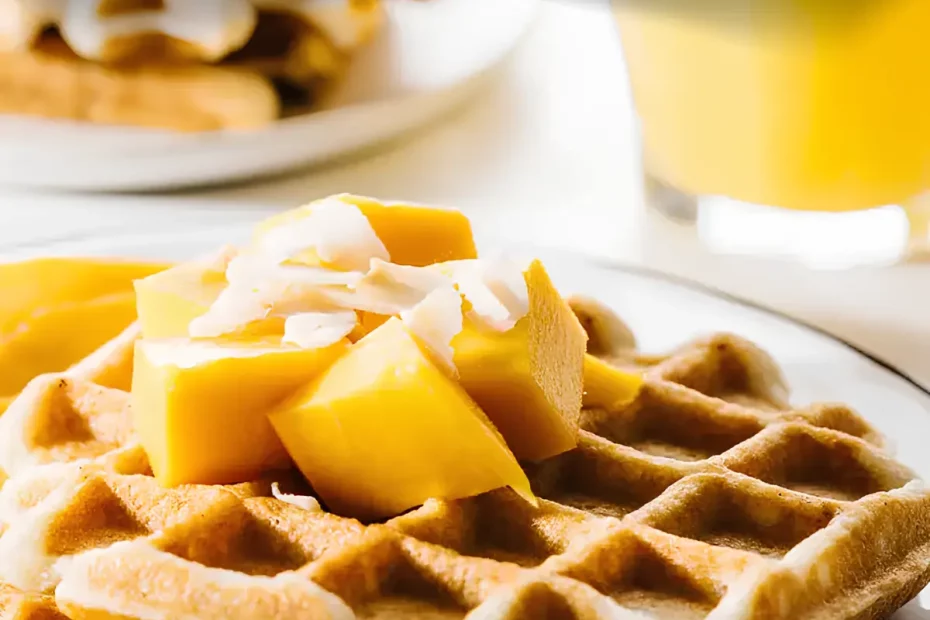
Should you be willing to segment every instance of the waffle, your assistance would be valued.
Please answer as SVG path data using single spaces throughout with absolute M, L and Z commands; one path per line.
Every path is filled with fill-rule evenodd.
M 293 0 L 210 0 L 202 3 L 183 0 L 51 0 L 39 3 L 28 0 L 0 0 L 0 113 L 190 131 L 255 128 L 287 114 L 304 111 L 320 101 L 328 86 L 344 73 L 352 52 L 371 37 L 381 20 L 378 0 L 351 0 L 300 2 Z
M 134 327 L 68 372 L 36 378 L 0 420 L 0 467 L 8 478 L 0 491 L 0 618 L 202 618 L 515 619 L 519 618 L 618 619 L 653 617 L 691 619 L 883 618 L 916 594 L 930 578 L 930 493 L 883 449 L 882 437 L 847 406 L 827 404 L 790 409 L 780 371 L 765 353 L 737 336 L 717 335 L 690 344 L 666 356 L 641 356 L 628 329 L 590 300 L 573 300 L 572 306 L 590 332 L 591 348 L 610 361 L 643 370 L 645 386 L 634 402 L 616 410 L 585 410 L 578 449 L 525 467 L 541 500 L 535 509 L 507 488 L 457 502 L 431 499 L 421 507 L 383 523 L 367 524 L 299 506 L 274 496 L 270 480 L 301 493 L 291 471 L 239 486 L 159 488 L 128 423 L 128 385 Z

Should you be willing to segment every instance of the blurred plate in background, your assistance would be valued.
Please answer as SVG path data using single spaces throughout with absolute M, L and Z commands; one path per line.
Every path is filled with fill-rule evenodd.
M 344 83 L 325 109 L 281 120 L 261 131 L 181 134 L 128 127 L 116 127 L 15 117 L 0 117 L 0 184 L 74 190 L 111 191 L 159 190 L 218 183 L 283 172 L 298 166 L 317 164 L 400 136 L 435 120 L 474 94 L 524 37 L 531 24 L 540 0 L 435 0 L 425 4 L 410 0 L 387 0 L 387 25 L 376 41 L 359 53 Z

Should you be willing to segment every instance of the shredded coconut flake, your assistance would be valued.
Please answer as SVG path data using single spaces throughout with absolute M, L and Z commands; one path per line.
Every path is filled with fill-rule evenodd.
M 344 308 L 349 285 L 355 284 L 363 275 L 357 272 L 343 272 L 317 267 L 278 265 L 269 264 L 263 257 L 241 256 L 233 260 L 227 273 L 228 285 L 205 314 L 193 320 L 189 327 L 189 334 L 193 337 L 215 337 L 234 332 L 250 323 L 274 315 L 285 316 L 296 313 L 340 310 Z
M 188 329 L 190 336 L 196 338 L 216 337 L 233 332 L 253 322 L 267 317 L 276 299 L 281 298 L 288 287 L 284 282 L 270 280 L 253 285 L 247 282 L 231 283 L 223 290 L 213 304 L 205 314 L 192 320 Z
M 351 309 L 351 305 L 346 301 L 351 299 L 351 291 L 345 287 L 291 283 L 273 304 L 270 312 L 271 316 L 288 317 L 295 314 L 313 312 L 335 312 Z
M 524 261 L 508 258 L 502 258 L 486 262 L 482 273 L 484 283 L 511 315 L 511 320 L 517 320 L 529 313 L 529 294 L 524 274 L 530 266 Z
M 231 260 L 226 269 L 226 277 L 229 284 L 204 315 L 195 319 L 188 328 L 191 337 L 216 337 L 234 332 L 252 322 L 260 320 L 272 314 L 284 315 L 307 312 L 320 312 L 352 308 L 357 295 L 346 288 L 357 286 L 373 260 L 388 261 L 390 256 L 368 221 L 357 206 L 333 198 L 314 204 L 305 218 L 275 227 L 259 238 L 254 247 Z M 312 249 L 327 266 L 285 264 L 289 259 Z
M 528 312 L 529 300 L 524 275 L 525 267 L 511 259 L 454 261 L 425 268 L 390 264 L 387 251 L 359 207 L 333 197 L 310 205 L 304 218 L 279 225 L 258 238 L 251 248 L 231 260 L 225 272 L 229 283 L 206 313 L 190 323 L 189 334 L 196 338 L 216 337 L 236 332 L 251 323 L 273 316 L 285 318 L 285 342 L 304 347 L 327 346 L 348 335 L 356 324 L 354 310 L 405 318 L 443 361 L 451 358 L 450 339 L 461 330 L 460 296 L 469 300 L 469 319 L 497 331 L 507 331 Z M 324 264 L 314 265 L 295 263 L 292 259 L 311 250 Z M 449 317 L 439 316 L 440 312 L 453 308 Z
M 278 482 L 273 482 L 271 488 L 273 497 L 279 500 L 309 511 L 316 512 L 323 511 L 318 501 L 313 496 L 304 496 L 284 493 L 280 491 Z
M 353 310 L 334 312 L 311 312 L 292 315 L 286 318 L 284 336 L 282 342 L 296 345 L 302 348 L 320 348 L 332 345 L 344 338 L 354 329 L 357 323 L 357 315 Z
M 437 289 L 428 294 L 423 300 L 410 310 L 401 313 L 401 319 L 405 325 L 430 351 L 438 362 L 450 372 L 456 372 L 451 341 L 463 329 L 462 304 L 461 294 L 450 285 Z
M 368 220 L 357 206 L 335 199 L 326 199 L 312 205 L 306 217 L 275 227 L 262 236 L 258 244 L 259 253 L 274 259 L 279 263 L 291 259 L 308 249 L 314 249 L 321 260 L 335 268 L 348 271 L 364 271 L 373 257 L 390 261 L 390 256 Z
M 450 281 L 440 273 L 432 270 L 389 263 L 378 259 L 372 259 L 368 273 L 354 286 L 355 298 L 351 301 L 357 309 L 384 315 L 399 315 L 403 312 L 411 310 L 431 293 L 436 290 L 450 285 Z
M 337 271 L 319 267 L 291 265 L 280 265 L 276 271 L 276 276 L 289 282 L 314 286 L 340 286 L 349 287 L 354 286 L 363 278 L 364 274 L 357 271 Z
M 447 274 L 454 282 L 462 294 L 470 303 L 472 307 L 468 315 L 470 319 L 483 326 L 499 331 L 508 331 L 528 312 L 528 292 L 523 276 L 524 267 L 516 261 L 508 259 L 499 259 L 494 261 L 474 259 L 450 262 L 438 267 L 441 272 Z
M 226 271 L 226 279 L 231 284 L 252 284 L 271 280 L 312 285 L 330 285 L 353 286 L 363 277 L 362 273 L 355 271 L 339 271 L 322 267 L 294 264 L 279 264 L 265 255 L 245 254 L 232 259 Z

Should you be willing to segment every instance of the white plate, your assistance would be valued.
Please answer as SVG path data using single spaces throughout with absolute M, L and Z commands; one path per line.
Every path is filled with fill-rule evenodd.
M 772 354 L 786 372 L 795 405 L 816 401 L 839 401 L 851 405 L 890 439 L 898 459 L 914 469 L 922 478 L 930 480 L 930 454 L 926 448 L 930 430 L 930 391 L 887 364 L 868 355 L 837 338 L 781 314 L 717 292 L 697 284 L 638 268 L 609 264 L 559 251 L 519 248 L 523 252 L 541 257 L 557 286 L 564 294 L 579 293 L 596 297 L 613 307 L 634 330 L 642 349 L 652 352 L 664 351 L 698 335 L 719 331 L 734 332 L 755 342 Z M 55 255 L 125 255 L 155 259 L 180 260 L 199 255 L 225 243 L 237 243 L 246 239 L 248 231 L 243 225 L 171 236 L 127 236 L 84 240 L 41 249 Z M 896 614 L 894 620 L 930 620 L 930 588 Z
M 186 134 L 16 117 L 0 117 L 0 184 L 75 190 L 114 191 L 158 190 L 216 183 L 287 171 L 297 166 L 315 164 L 398 137 L 437 119 L 475 93 L 527 33 L 539 4 L 538 0 L 433 0 L 427 4 L 410 0 L 387 0 L 388 24 L 376 42 L 359 53 L 344 83 L 327 109 L 279 121 L 263 130 L 247 132 L 216 132 Z

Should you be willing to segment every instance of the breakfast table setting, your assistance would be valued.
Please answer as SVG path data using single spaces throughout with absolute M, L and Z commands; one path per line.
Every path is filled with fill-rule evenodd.
M 810 232 L 778 227 L 764 216 L 721 223 L 672 216 L 650 205 L 651 180 L 643 153 L 643 128 L 630 82 L 631 60 L 623 45 L 610 1 L 534 0 L 389 0 L 386 30 L 358 57 L 337 96 L 317 113 L 282 119 L 266 130 L 204 137 L 158 133 L 136 128 L 67 126 L 23 119 L 0 119 L 0 256 L 5 262 L 51 256 L 125 257 L 180 262 L 253 238 L 253 226 L 281 212 L 341 193 L 458 209 L 468 218 L 480 254 L 510 248 L 541 258 L 559 291 L 605 301 L 630 327 L 642 353 L 662 353 L 709 332 L 737 333 L 770 352 L 784 372 L 771 393 L 745 388 L 763 411 L 788 407 L 776 390 L 789 386 L 792 407 L 811 402 L 847 403 L 872 426 L 860 431 L 858 417 L 822 424 L 869 443 L 873 425 L 897 458 L 924 478 L 930 474 L 924 439 L 930 426 L 930 252 L 916 251 L 902 260 L 875 240 L 906 237 L 904 215 L 851 223 L 869 261 L 848 260 L 830 247 L 831 225 L 810 217 Z M 924 591 L 892 617 L 902 620 L 930 619 L 930 597 Z M 781 250 L 809 233 L 814 251 L 801 255 Z M 729 401 L 738 418 L 742 395 Z M 745 227 L 729 238 L 733 222 Z M 916 240 L 930 249 L 930 237 Z

